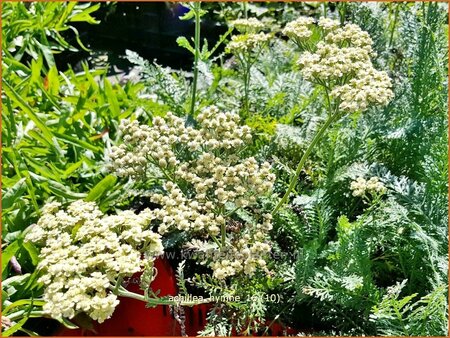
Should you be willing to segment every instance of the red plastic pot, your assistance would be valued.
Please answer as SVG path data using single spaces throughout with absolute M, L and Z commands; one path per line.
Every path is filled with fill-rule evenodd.
M 197 336 L 199 331 L 203 330 L 206 324 L 206 317 L 208 312 L 211 308 L 211 304 L 202 304 L 191 307 L 184 307 L 186 320 L 185 321 L 185 328 L 187 336 Z
M 277 322 L 271 324 L 270 325 L 271 321 L 267 321 L 265 326 L 268 327 L 267 334 L 269 336 L 280 336 L 291 335 L 295 335 L 299 332 L 287 326 L 283 326 L 281 323 Z

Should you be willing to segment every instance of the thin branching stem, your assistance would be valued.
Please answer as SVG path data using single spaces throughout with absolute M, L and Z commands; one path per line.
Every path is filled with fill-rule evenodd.
M 197 86 L 198 78 L 198 65 L 200 57 L 200 32 L 201 28 L 200 24 L 201 6 L 201 2 L 195 2 L 193 5 L 195 16 L 195 27 L 194 46 L 195 50 L 194 59 L 194 73 L 192 87 L 191 105 L 190 110 L 190 116 L 192 117 L 194 114 L 196 99 Z
M 339 112 L 335 112 L 330 114 L 328 118 L 316 134 L 303 155 L 299 163 L 295 172 L 291 177 L 289 186 L 282 198 L 276 206 L 272 212 L 274 215 L 287 201 L 291 192 L 292 192 L 296 185 L 299 176 L 303 168 L 305 163 L 311 152 L 315 146 L 321 139 L 325 132 L 332 123 L 340 116 Z
M 156 298 L 150 298 L 143 295 L 131 292 L 122 287 L 120 287 L 118 291 L 118 295 L 120 296 L 138 300 L 145 302 L 149 305 L 162 305 L 185 306 L 192 306 L 196 305 L 210 302 L 211 300 L 207 298 L 200 301 L 177 301 L 168 299 Z

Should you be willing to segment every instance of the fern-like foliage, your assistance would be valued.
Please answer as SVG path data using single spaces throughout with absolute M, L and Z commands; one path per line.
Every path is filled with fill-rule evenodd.
M 168 67 L 164 67 L 155 62 L 151 63 L 138 55 L 138 54 L 127 49 L 126 56 L 129 61 L 136 66 L 138 74 L 147 87 L 151 90 L 151 94 L 156 94 L 159 99 L 169 106 L 170 109 L 175 113 L 180 115 L 184 114 L 186 101 L 189 94 L 189 85 L 187 80 L 181 71 L 172 70 Z
M 418 335 L 437 336 L 444 336 L 447 332 L 447 326 L 448 324 L 446 316 L 448 305 L 447 306 L 446 286 L 442 285 L 437 287 L 428 294 L 417 300 L 417 294 L 413 294 L 406 296 L 401 296 L 401 292 L 407 282 L 405 280 L 389 288 L 379 304 L 373 307 L 370 319 L 377 324 L 377 332 L 379 335 L 392 336 L 414 336 Z

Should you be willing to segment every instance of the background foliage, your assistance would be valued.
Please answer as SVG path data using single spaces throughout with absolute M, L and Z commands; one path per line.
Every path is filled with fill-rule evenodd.
M 299 15 L 328 16 L 358 24 L 373 37 L 377 67 L 388 71 L 394 83 L 395 98 L 388 106 L 349 116 L 333 126 L 309 159 L 288 206 L 276 216 L 272 236 L 275 242 L 271 276 L 260 276 L 257 283 L 235 279 L 225 286 L 187 267 L 184 278 L 193 278 L 206 292 L 220 295 L 238 293 L 261 300 L 212 308 L 204 335 L 229 335 L 237 326 L 244 329 L 248 320 L 273 318 L 307 335 L 443 335 L 447 333 L 448 172 L 447 65 L 448 16 L 446 4 L 431 3 L 279 3 L 259 4 L 230 3 L 202 4 L 208 16 L 221 24 L 244 15 L 259 17 L 274 32 Z M 118 141 L 117 128 L 120 119 L 131 117 L 146 123 L 170 110 L 182 117 L 190 110 L 191 73 L 165 67 L 162 60 L 151 63 L 130 50 L 126 56 L 140 75 L 137 81 L 116 82 L 108 74 L 108 68 L 91 68 L 84 62 L 80 70 L 58 68 L 59 55 L 85 48 L 73 23 L 102 24 L 93 16 L 101 4 L 4 2 L 2 6 L 2 299 L 3 315 L 13 321 L 9 327 L 2 327 L 6 336 L 21 331 L 31 334 L 36 326 L 26 320 L 30 317 L 40 317 L 40 286 L 35 282 L 38 251 L 32 244 L 23 242 L 25 231 L 39 218 L 41 205 L 53 198 L 66 203 L 81 198 L 98 202 L 103 211 L 132 206 L 134 190 L 142 188 L 130 181 L 119 180 L 104 170 L 105 152 Z M 251 70 L 250 95 L 250 115 L 242 121 L 253 128 L 256 140 L 247 152 L 261 159 L 270 160 L 277 174 L 276 193 L 282 195 L 301 155 L 323 120 L 325 112 L 321 93 L 302 79 L 294 64 L 298 51 L 278 33 L 271 46 L 265 50 Z M 199 77 L 195 109 L 214 104 L 225 110 L 240 110 L 244 85 L 236 61 L 219 49 L 199 61 Z M 387 188 L 386 195 L 366 201 L 351 194 L 350 182 L 360 176 L 378 176 Z M 271 303 L 265 295 L 282 294 L 284 304 Z M 180 239 L 175 236 L 165 240 L 175 250 L 180 250 Z M 266 328 L 257 326 L 248 332 L 267 333 Z M 267 209 L 276 202 L 274 196 L 265 201 Z

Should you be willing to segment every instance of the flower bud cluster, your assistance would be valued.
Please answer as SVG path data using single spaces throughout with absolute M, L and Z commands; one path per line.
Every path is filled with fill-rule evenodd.
M 137 215 L 130 211 L 121 212 L 116 215 L 104 215 L 93 202 L 80 201 L 73 202 L 66 210 L 60 210 L 60 203 L 48 203 L 42 210 L 42 215 L 38 222 L 26 236 L 25 240 L 43 245 L 40 255 L 40 262 L 37 267 L 46 273 L 38 280 L 44 284 L 44 312 L 55 318 L 73 318 L 78 312 L 86 312 L 92 319 L 102 322 L 110 317 L 119 302 L 116 295 L 108 291 L 119 275 L 126 276 L 140 271 L 145 262 L 142 258 L 143 252 L 148 260 L 161 254 L 163 250 L 160 235 L 146 229 L 154 216 L 151 211 L 147 209 Z
M 318 21 L 318 26 L 322 28 L 325 31 L 329 31 L 334 30 L 340 27 L 340 25 L 339 21 L 324 17 L 321 17 Z
M 248 275 L 253 275 L 259 269 L 267 270 L 265 259 L 271 250 L 270 244 L 265 240 L 267 232 L 272 229 L 272 216 L 269 214 L 263 214 L 263 222 L 250 229 L 246 234 L 237 236 L 231 236 L 232 246 L 229 246 L 219 252 L 213 252 L 211 256 L 221 255 L 218 259 L 214 259 L 211 265 L 214 277 L 221 279 L 241 273 Z M 223 256 L 225 258 L 219 258 Z
M 251 17 L 253 18 L 243 19 L 238 19 L 231 22 L 231 25 L 237 29 L 240 33 L 257 33 L 264 29 L 264 24 L 260 21 L 258 19 Z
M 184 121 L 170 113 L 165 119 L 154 120 L 152 127 L 140 126 L 133 122 L 124 122 L 123 127 L 124 138 L 131 142 L 127 153 L 123 154 L 124 144 L 113 149 L 110 167 L 120 175 L 138 171 L 133 166 L 137 165 L 142 170 L 153 164 L 165 173 L 162 192 L 152 194 L 149 199 L 160 207 L 152 211 L 160 234 L 175 230 L 185 231 L 216 242 L 220 234 L 223 246 L 230 244 L 231 229 L 229 223 L 234 210 L 245 209 L 255 214 L 257 220 L 259 212 L 255 211 L 258 198 L 267 194 L 272 190 L 276 176 L 271 171 L 271 165 L 266 162 L 260 164 L 253 157 L 241 159 L 236 155 L 242 148 L 252 140 L 250 127 L 239 125 L 240 118 L 237 114 L 220 112 L 215 106 L 203 109 L 197 117 L 197 127 L 185 126 Z M 257 241 L 251 234 L 251 243 L 263 240 L 270 228 L 270 221 L 264 221 L 264 225 L 245 223 L 246 231 L 259 233 Z M 243 271 L 249 273 L 262 265 L 249 261 L 242 263 L 242 269 L 234 269 L 236 273 Z M 131 162 L 127 159 L 144 156 L 148 162 L 135 161 Z M 222 269 L 216 265 L 211 265 L 213 269 Z M 143 147 L 148 151 L 146 156 L 142 151 Z M 126 163 L 121 159 L 126 156 Z M 224 276 L 219 272 L 219 278 Z M 240 236 L 233 232 L 233 236 Z M 125 163 L 128 167 L 122 168 Z
M 268 43 L 271 38 L 271 35 L 266 33 L 260 32 L 262 33 L 248 33 L 237 35 L 232 36 L 231 39 L 226 48 L 226 52 L 237 55 L 248 54 L 252 53 L 255 54 L 264 47 Z
M 364 50 L 370 55 L 375 55 L 372 49 L 373 41 L 370 36 L 367 32 L 362 30 L 358 25 L 349 23 L 343 26 L 344 27 L 339 27 L 339 21 L 329 19 L 326 21 L 321 20 L 318 24 L 323 26 L 321 27 L 327 26 L 328 33 L 326 34 L 325 39 L 328 43 L 335 44 L 341 47 L 350 46 L 360 48 Z
M 375 70 L 370 58 L 375 54 L 372 49 L 373 42 L 368 33 L 362 30 L 357 24 L 347 24 L 342 27 L 338 21 L 327 18 L 319 18 L 318 27 L 322 34 L 322 40 L 317 43 L 314 48 L 309 48 L 301 54 L 298 60 L 302 75 L 306 80 L 332 88 L 331 96 L 337 100 L 340 110 L 347 112 L 363 111 L 372 105 L 386 105 L 393 97 L 391 80 L 385 72 Z M 312 35 L 313 19 L 302 17 L 288 24 L 282 32 L 298 43 L 300 38 L 305 43 Z
M 332 90 L 331 95 L 340 99 L 340 110 L 351 112 L 367 110 L 371 104 L 380 105 L 384 105 L 392 100 L 393 96 L 391 80 L 386 72 L 376 70 L 373 68 L 363 69 L 359 70 L 355 78 L 351 79 L 348 83 L 341 86 L 337 86 Z
M 108 169 L 115 172 L 117 176 L 135 178 L 143 175 L 152 166 L 171 171 L 180 163 L 175 154 L 175 148 L 182 147 L 190 152 L 201 152 L 204 147 L 218 151 L 240 147 L 251 141 L 251 129 L 247 126 L 239 126 L 239 116 L 233 113 L 221 113 L 215 106 L 205 108 L 199 115 L 198 120 L 201 129 L 196 129 L 190 126 L 186 128 L 184 120 L 168 112 L 164 120 L 158 116 L 154 118 L 152 127 L 141 125 L 136 121 L 122 120 L 120 129 L 123 134 L 123 144 L 112 147 L 109 157 L 110 161 L 107 165 Z
M 370 61 L 369 54 L 363 49 L 356 47 L 348 47 L 342 48 L 335 44 L 330 44 L 320 40 L 317 45 L 315 53 L 307 52 L 302 53 L 298 60 L 298 64 L 301 68 L 301 73 L 306 80 L 312 81 L 317 80 L 321 81 L 338 83 L 343 77 L 349 75 L 351 76 L 366 66 Z
M 295 20 L 286 24 L 285 28 L 282 31 L 282 33 L 290 38 L 297 43 L 302 42 L 300 41 L 305 41 L 311 37 L 313 33 L 312 28 L 314 22 L 314 18 L 301 16 Z
M 217 214 L 218 210 L 223 210 L 226 203 L 232 203 L 237 207 L 243 208 L 256 205 L 257 197 L 267 194 L 272 188 L 276 176 L 270 172 L 271 167 L 267 162 L 259 165 L 254 158 L 245 159 L 238 163 L 224 160 L 210 153 L 203 153 L 197 159 L 181 164 L 175 173 L 175 178 L 191 187 L 188 198 L 177 185 L 170 181 L 165 184 L 166 195 L 156 194 L 150 200 L 163 206 L 155 213 L 160 221 L 159 231 L 162 235 L 169 230 L 175 228 L 185 231 L 206 231 L 212 235 L 217 235 L 220 229 L 225 223 L 225 219 L 221 214 Z
M 252 141 L 251 129 L 247 126 L 239 126 L 240 119 L 239 115 L 232 113 L 224 113 L 219 111 L 217 107 L 211 106 L 202 110 L 202 111 L 197 117 L 200 127 L 199 134 L 202 140 L 202 144 L 207 148 L 214 149 L 224 148 L 227 149 L 238 148 Z
M 353 192 L 352 195 L 356 197 L 359 196 L 359 197 L 364 196 L 367 192 L 370 193 L 383 193 L 387 190 L 386 189 L 383 183 L 379 181 L 379 177 L 375 176 L 367 180 L 362 177 L 359 177 L 355 180 L 351 182 L 350 188 Z
M 109 169 L 115 172 L 117 176 L 124 177 L 128 176 L 135 178 L 144 175 L 151 165 L 155 165 L 162 168 L 174 167 L 177 162 L 172 146 L 182 140 L 189 142 L 189 149 L 194 150 L 200 148 L 203 140 L 200 134 L 191 128 L 185 128 L 183 120 L 168 112 L 166 120 L 159 117 L 153 118 L 153 126 L 139 125 L 138 121 L 130 121 L 126 119 L 122 120 L 120 126 L 120 130 L 123 135 L 123 144 L 112 147 L 111 151 L 109 155 L 110 161 L 107 165 Z

